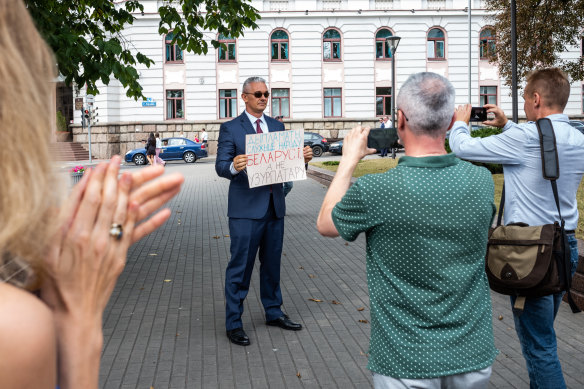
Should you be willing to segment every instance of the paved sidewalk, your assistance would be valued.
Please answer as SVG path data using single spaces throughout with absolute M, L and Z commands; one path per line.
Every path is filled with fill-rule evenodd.
M 365 240 L 362 235 L 356 242 L 347 243 L 340 239 L 323 238 L 316 231 L 314 222 L 327 188 L 311 179 L 296 183 L 288 196 L 281 278 L 284 309 L 292 319 L 300 321 L 304 327 L 303 331 L 292 332 L 266 326 L 259 296 L 258 271 L 254 271 L 250 291 L 246 301 L 243 322 L 252 344 L 247 347 L 232 345 L 226 337 L 224 327 L 224 271 L 229 258 L 229 232 L 226 214 L 228 181 L 216 176 L 212 157 L 189 164 L 175 162 L 167 164 L 167 172 L 181 171 L 186 178 L 183 190 L 170 205 L 173 211 L 171 218 L 162 228 L 130 249 L 128 263 L 120 279 L 104 316 L 104 347 L 100 378 L 101 388 L 239 388 L 371 388 L 371 378 L 366 366 L 370 323 L 359 322 L 369 320 L 369 303 L 365 271 Z M 528 378 L 513 325 L 513 321 L 507 297 L 493 294 L 493 320 L 497 347 L 501 351 L 494 366 L 490 388 L 529 388 Z M 556 322 L 560 355 L 569 388 L 584 388 L 584 314 L 572 315 L 565 303 Z

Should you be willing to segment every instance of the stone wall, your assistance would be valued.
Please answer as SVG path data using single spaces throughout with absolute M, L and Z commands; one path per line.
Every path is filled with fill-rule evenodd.
M 93 158 L 100 159 L 107 159 L 116 154 L 124 155 L 127 151 L 144 146 L 143 141 L 147 139 L 150 132 L 159 133 L 162 138 L 182 135 L 189 139 L 194 139 L 195 134 L 199 134 L 204 127 L 208 133 L 208 153 L 212 155 L 216 154 L 219 129 L 222 122 L 217 121 L 209 122 L 170 122 L 137 123 L 114 123 L 98 124 L 91 127 L 91 150 Z M 374 127 L 378 125 L 378 120 L 369 118 L 361 119 L 340 119 L 304 120 L 285 120 L 285 129 L 303 129 L 307 131 L 319 133 L 326 138 L 338 139 L 344 137 L 350 129 L 359 124 L 366 126 Z M 87 129 L 77 125 L 72 127 L 73 141 L 81 144 L 85 149 L 89 150 Z

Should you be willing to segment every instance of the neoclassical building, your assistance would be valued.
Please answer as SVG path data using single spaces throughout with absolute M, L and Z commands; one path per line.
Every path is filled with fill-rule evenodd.
M 392 84 L 392 61 L 395 66 L 395 90 L 414 72 L 432 71 L 449 78 L 457 91 L 456 104 L 498 104 L 511 115 L 510 90 L 499 77 L 497 68 L 487 61 L 487 54 L 495 48 L 494 32 L 482 0 L 471 0 L 471 18 L 469 23 L 468 0 L 252 0 L 252 5 L 260 12 L 259 29 L 245 31 L 244 36 L 236 39 L 211 32 L 205 33 L 205 40 L 217 39 L 225 44 L 225 48 L 214 49 L 210 43 L 208 55 L 197 55 L 185 52 L 171 44 L 172 32 L 165 37 L 158 34 L 158 1 L 143 1 L 146 10 L 123 32 L 131 46 L 156 62 L 149 68 L 139 68 L 141 83 L 148 101 L 136 101 L 126 97 L 124 88 L 116 81 L 100 88 L 100 94 L 95 97 L 95 106 L 99 107 L 99 122 L 94 131 L 105 135 L 96 141 L 94 156 L 103 157 L 132 148 L 152 129 L 166 136 L 183 132 L 188 138 L 205 126 L 210 134 L 210 152 L 213 153 L 220 123 L 238 115 L 245 109 L 240 95 L 243 81 L 250 76 L 261 76 L 269 82 L 270 103 L 266 113 L 271 116 L 284 115 L 287 126 L 320 132 L 325 136 L 340 137 L 357 122 L 375 124 L 377 117 L 391 114 Z M 567 111 L 573 117 L 582 116 L 582 83 L 574 83 Z M 389 36 L 402 37 L 393 59 L 386 41 Z M 86 143 L 84 129 L 74 128 L 75 140 Z M 581 56 L 580 48 L 576 47 L 564 56 L 570 58 Z M 75 123 L 81 123 L 81 114 L 75 113 Z M 119 149 L 111 145 L 117 141 Z

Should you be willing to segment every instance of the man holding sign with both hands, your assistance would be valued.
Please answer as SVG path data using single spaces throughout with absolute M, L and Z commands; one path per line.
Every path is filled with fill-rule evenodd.
M 231 258 L 226 270 L 225 288 L 226 308 L 226 333 L 232 343 L 245 346 L 251 343 L 243 328 L 241 317 L 243 310 L 243 303 L 247 295 L 256 255 L 259 248 L 260 272 L 260 293 L 267 325 L 277 326 L 287 330 L 302 330 L 301 324 L 295 323 L 281 310 L 282 300 L 280 285 L 280 267 L 284 230 L 285 201 L 282 182 L 250 188 L 247 172 L 248 158 L 246 151 L 246 134 L 262 134 L 278 131 L 284 131 L 284 124 L 263 114 L 268 102 L 269 94 L 265 80 L 259 77 L 250 77 L 244 82 L 242 96 L 246 109 L 240 116 L 221 125 L 219 137 L 216 164 L 216 171 L 219 176 L 229 179 L 228 212 L 231 243 Z M 304 163 L 312 160 L 312 149 L 308 146 L 303 149 Z

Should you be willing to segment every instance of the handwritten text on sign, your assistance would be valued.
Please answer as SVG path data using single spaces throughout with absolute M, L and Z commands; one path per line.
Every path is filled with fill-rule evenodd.
M 303 153 L 304 139 L 303 130 L 292 130 L 288 131 L 278 131 L 259 134 L 246 134 L 247 172 L 250 188 L 266 185 L 306 179 Z

